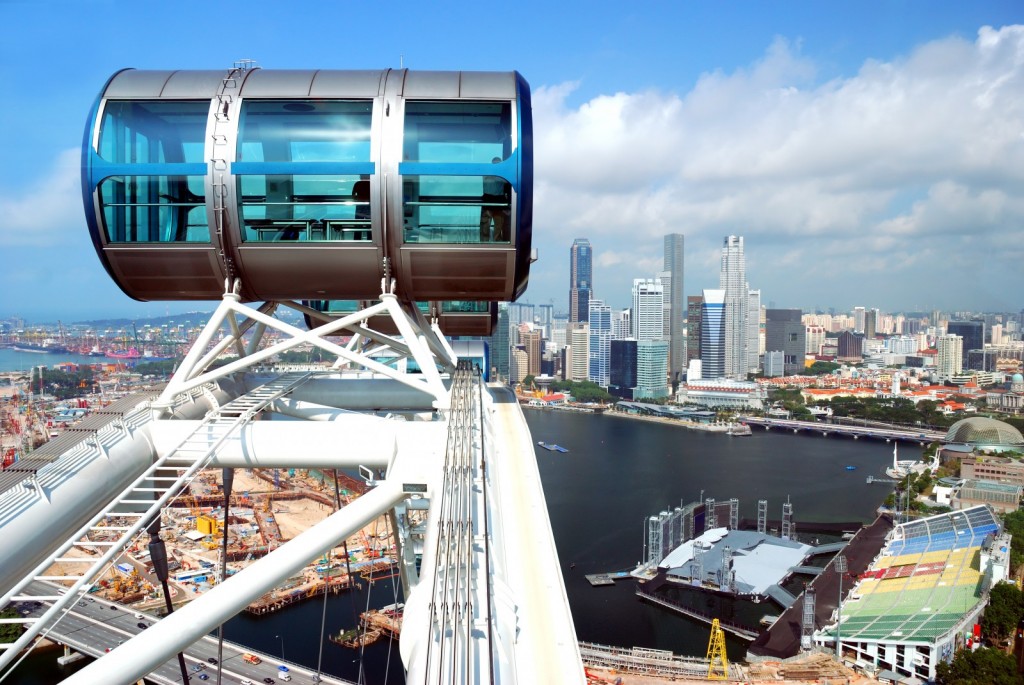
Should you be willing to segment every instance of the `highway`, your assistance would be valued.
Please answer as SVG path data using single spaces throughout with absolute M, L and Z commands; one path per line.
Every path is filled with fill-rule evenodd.
M 814 421 L 806 421 L 748 416 L 740 416 L 738 420 L 749 425 L 756 425 L 763 426 L 767 430 L 774 428 L 782 428 L 797 431 L 809 431 L 827 435 L 833 434 L 850 435 L 854 437 L 866 437 L 889 440 L 899 440 L 926 444 L 932 442 L 945 442 L 946 433 L 929 430 L 907 430 L 845 424 L 837 424 Z
M 67 613 L 53 625 L 48 627 L 47 638 L 87 655 L 98 658 L 117 648 L 132 649 L 129 640 L 159 619 L 104 600 L 87 596 L 75 603 Z M 247 679 L 255 684 L 266 683 L 268 678 L 275 682 L 282 682 L 279 659 L 224 641 L 223 682 L 233 684 L 242 683 Z M 217 640 L 211 637 L 207 637 L 192 644 L 184 654 L 191 682 L 216 682 Z M 161 684 L 182 683 L 180 669 L 176 658 L 172 658 L 150 673 L 146 679 Z M 39 616 L 45 611 L 49 602 L 15 602 L 12 606 L 24 616 Z M 299 665 L 287 663 L 292 682 L 314 682 L 315 673 Z M 30 592 L 42 594 L 54 593 L 54 586 L 36 581 L 29 587 Z M 344 685 L 351 682 L 331 676 L 321 675 L 319 682 Z M 252 665 L 242 660 L 242 654 L 247 652 L 259 656 L 263 663 Z

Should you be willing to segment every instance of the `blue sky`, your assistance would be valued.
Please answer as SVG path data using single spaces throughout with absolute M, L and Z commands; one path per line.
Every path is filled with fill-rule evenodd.
M 107 77 L 120 68 L 227 69 L 238 58 L 252 58 L 265 68 L 378 68 L 520 70 L 534 89 L 537 173 L 534 236 L 540 255 L 524 300 L 567 308 L 569 247 L 574 237 L 589 237 L 595 249 L 595 295 L 618 307 L 628 306 L 630 281 L 661 269 L 662 234 L 686 234 L 686 293 L 716 287 L 721 237 L 733 233 L 746 238 L 748 279 L 765 301 L 784 307 L 1020 310 L 1024 288 L 1024 4 L 1016 2 L 651 2 L 626 6 L 610 2 L 423 3 L 258 2 L 245 3 L 0 0 L 0 263 L 2 267 L 0 318 L 18 314 L 32 321 L 157 314 L 208 308 L 205 303 L 136 303 L 111 284 L 88 239 L 76 183 L 85 115 Z

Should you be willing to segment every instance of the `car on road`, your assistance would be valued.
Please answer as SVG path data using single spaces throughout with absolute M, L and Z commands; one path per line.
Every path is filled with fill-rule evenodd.
M 263 680 L 263 682 L 268 684 L 269 685 L 273 685 L 275 682 L 274 678 L 266 677 Z
M 144 629 L 148 628 L 148 624 L 142 623 L 144 622 L 140 622 L 136 624 L 140 629 Z
M 203 673 L 198 676 L 199 680 L 200 680 L 204 681 L 209 679 L 209 676 L 205 673 Z
M 213 657 L 210 657 L 206 660 L 211 664 L 217 664 L 218 662 L 218 660 L 217 659 Z

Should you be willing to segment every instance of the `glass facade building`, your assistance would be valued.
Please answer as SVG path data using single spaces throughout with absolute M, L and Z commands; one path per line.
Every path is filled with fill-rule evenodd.
M 584 238 L 576 238 L 573 243 L 570 250 L 570 323 L 587 322 L 589 314 L 589 305 L 593 290 L 592 275 L 592 250 L 589 240 Z
M 724 377 L 726 373 L 725 340 L 725 310 L 726 306 L 724 290 L 704 290 L 702 295 L 700 331 L 701 337 L 700 351 L 701 367 L 701 374 L 704 379 L 715 379 Z
M 610 384 L 609 372 L 610 358 L 610 345 L 612 338 L 612 318 L 610 306 L 599 300 L 591 300 L 589 307 L 589 356 L 588 379 L 605 388 Z

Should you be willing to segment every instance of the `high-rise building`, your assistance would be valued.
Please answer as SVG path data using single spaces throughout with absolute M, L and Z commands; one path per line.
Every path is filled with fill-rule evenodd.
M 686 352 L 687 356 L 686 362 L 688 367 L 690 361 L 700 359 L 701 321 L 701 309 L 703 301 L 702 296 L 687 296 L 687 348 Z
M 632 321 L 633 337 L 639 340 L 658 340 L 663 338 L 663 301 L 664 293 L 662 284 L 659 279 L 634 279 L 632 290 Z
M 946 380 L 962 371 L 963 361 L 964 340 L 960 335 L 948 334 L 939 337 L 937 341 L 937 350 L 936 371 L 940 379 Z
M 722 251 L 719 289 L 724 292 L 724 377 L 739 379 L 746 379 L 749 368 L 749 361 L 747 341 L 748 335 L 748 317 L 749 289 L 745 274 L 745 257 L 742 237 L 729 236 L 724 239 Z M 707 367 L 703 371 L 704 378 L 710 378 Z
M 523 346 L 527 354 L 527 371 L 529 375 L 537 376 L 541 374 L 541 366 L 543 347 L 543 341 L 542 332 L 540 328 L 535 328 L 526 332 L 523 336 Z
M 797 309 L 767 309 L 766 314 L 765 341 L 765 352 L 781 352 L 783 356 L 783 375 L 794 375 L 803 372 L 806 349 L 806 329 L 801 320 L 801 311 Z
M 551 325 L 551 332 L 550 341 L 555 350 L 560 350 L 568 344 L 567 333 L 567 329 L 568 323 L 567 319 L 561 318 L 553 318 Z
M 876 338 L 879 311 L 876 309 L 869 309 L 864 312 L 864 327 L 863 331 L 866 339 L 871 340 Z
M 666 339 L 670 342 L 669 359 L 669 376 L 673 383 L 678 381 L 687 364 L 687 350 L 684 332 L 684 321 L 687 314 L 684 293 L 684 234 L 669 234 L 664 236 L 664 270 L 669 273 L 669 280 L 666 286 L 665 303 L 670 311 L 667 320 L 669 334 Z
M 585 323 L 579 322 L 571 325 L 568 331 L 569 341 L 568 349 L 571 353 L 571 359 L 567 361 L 567 374 L 570 381 L 588 381 L 589 363 L 589 326 Z
M 624 309 L 613 312 L 612 324 L 613 332 L 613 339 L 626 339 L 632 337 L 632 322 L 631 309 Z
M 669 342 L 662 340 L 638 340 L 637 345 L 637 386 L 634 395 L 635 399 L 641 399 L 650 398 L 655 399 L 668 397 L 669 393 L 667 382 L 667 374 L 669 347 Z
M 825 340 L 825 329 L 822 325 L 805 325 L 805 353 L 810 354 L 817 355 L 821 353 L 821 348 Z
M 497 375 L 497 380 L 508 381 L 510 377 L 510 336 L 510 327 L 508 307 L 508 303 L 499 303 L 498 310 L 497 322 L 490 341 L 490 350 L 493 368 Z
M 982 320 L 951 320 L 947 324 L 946 329 L 947 335 L 956 335 L 961 337 L 963 341 L 962 348 L 964 352 L 976 349 L 983 349 L 985 337 L 985 322 Z
M 854 307 L 853 317 L 854 319 L 854 332 L 859 333 L 863 333 L 865 329 L 866 312 L 865 308 L 861 306 Z
M 634 399 L 633 392 L 637 385 L 637 340 L 629 338 L 624 339 L 612 339 L 610 346 L 609 385 L 608 392 L 617 397 L 628 399 Z
M 536 306 L 536 314 L 535 323 L 542 329 L 542 333 L 545 338 L 550 339 L 551 335 L 551 325 L 554 318 L 553 308 L 553 304 L 544 304 Z
M 726 371 L 725 360 L 725 290 L 704 290 L 702 298 L 700 331 L 701 339 L 700 347 L 701 375 L 703 379 L 716 379 L 724 377 Z
M 514 384 L 522 383 L 525 378 L 528 374 L 528 356 L 526 352 L 519 348 L 511 349 L 510 358 L 510 381 Z
M 862 333 L 856 333 L 846 330 L 840 333 L 837 339 L 837 356 L 839 360 L 858 361 L 863 359 L 864 337 Z
M 570 254 L 570 323 L 586 322 L 589 314 L 589 303 L 593 292 L 592 273 L 592 249 L 589 240 L 584 238 L 576 238 L 572 244 Z
M 761 345 L 763 336 L 761 325 L 763 311 L 761 305 L 760 290 L 750 290 L 748 295 L 747 318 L 747 334 L 746 338 L 747 354 L 747 372 L 755 374 L 760 371 L 760 355 L 762 351 Z
M 601 300 L 591 299 L 589 305 L 589 356 L 588 379 L 602 387 L 607 387 L 609 383 L 610 345 L 612 337 L 611 308 Z

